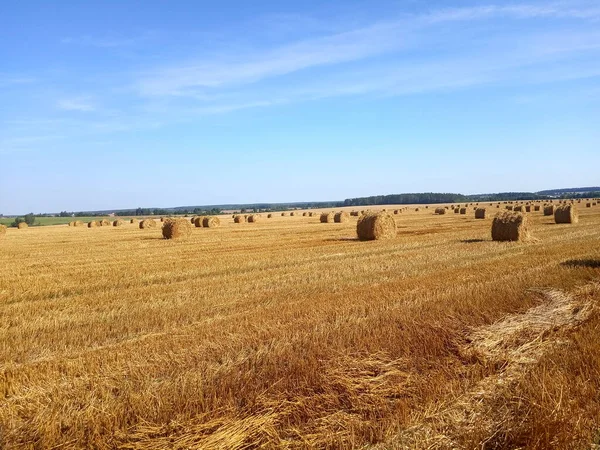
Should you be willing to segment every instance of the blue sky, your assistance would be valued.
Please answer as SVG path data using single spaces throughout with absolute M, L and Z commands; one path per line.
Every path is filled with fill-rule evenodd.
M 2 2 L 0 15 L 0 214 L 207 204 L 331 200 L 379 194 L 430 191 L 473 193 L 600 185 L 600 5 L 599 1 L 528 2 L 308 1 L 218 1 L 111 1 Z

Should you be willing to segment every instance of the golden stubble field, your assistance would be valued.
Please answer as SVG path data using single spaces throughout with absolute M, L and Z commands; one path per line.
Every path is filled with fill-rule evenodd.
M 431 208 L 397 214 L 398 235 L 394 240 L 365 242 L 355 240 L 356 217 L 343 224 L 321 224 L 318 217 L 275 217 L 255 223 L 234 224 L 231 216 L 223 217 L 220 229 L 195 228 L 189 240 L 162 240 L 160 228 L 142 231 L 135 225 L 87 229 L 58 226 L 8 230 L 0 242 L 0 448 L 179 448 L 492 448 L 587 448 L 600 437 L 600 314 L 600 207 L 580 208 L 580 223 L 560 226 L 538 212 L 531 213 L 533 243 L 497 243 L 490 240 L 491 218 L 476 221 L 470 213 L 436 216 Z

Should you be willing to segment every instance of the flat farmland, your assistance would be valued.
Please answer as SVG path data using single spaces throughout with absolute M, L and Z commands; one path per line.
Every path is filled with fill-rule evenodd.
M 600 314 L 600 206 L 579 208 L 578 224 L 555 224 L 553 217 L 531 211 L 531 242 L 494 243 L 490 236 L 492 217 L 499 208 L 487 206 L 488 218 L 477 221 L 471 206 L 466 214 L 434 215 L 436 205 L 411 207 L 396 215 L 397 235 L 395 239 L 363 242 L 356 239 L 356 216 L 344 223 L 319 223 L 319 212 L 314 217 L 263 215 L 258 223 L 235 224 L 231 216 L 222 216 L 219 228 L 194 228 L 189 239 L 163 240 L 160 228 L 143 230 L 128 222 L 120 227 L 74 228 L 67 225 L 9 229 L 0 241 L 0 448 L 127 448 L 131 449 L 204 448 L 589 448 L 600 436 Z

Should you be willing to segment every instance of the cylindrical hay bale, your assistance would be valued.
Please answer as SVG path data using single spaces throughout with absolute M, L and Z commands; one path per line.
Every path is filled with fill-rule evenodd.
M 183 218 L 169 218 L 163 222 L 162 234 L 165 239 L 177 239 L 186 237 L 190 235 L 192 231 L 192 227 L 191 223 L 187 220 Z
M 395 215 L 397 215 L 401 212 L 397 209 L 395 209 L 394 212 Z
M 357 235 L 360 240 L 369 240 L 390 239 L 396 237 L 396 224 L 393 216 L 385 212 L 380 212 L 378 213 L 371 213 L 363 214 L 359 219 L 357 223 Z
M 475 218 L 478 219 L 485 219 L 486 213 L 486 208 L 480 208 L 482 207 L 475 209 Z
M 514 206 L 513 211 L 516 212 L 524 212 L 525 210 L 523 206 L 521 205 L 516 205 L 518 206 Z
M 110 221 L 106 220 L 108 219 L 104 219 L 100 221 L 100 225 L 103 226 L 109 226 L 111 225 Z
M 23 229 L 28 228 L 28 224 L 25 222 L 20 222 L 17 224 L 17 228 L 19 229 Z
M 320 222 L 323 223 L 333 223 L 334 221 L 334 213 L 332 212 L 325 212 L 321 214 L 320 218 Z
M 259 221 L 260 219 L 260 215 L 256 214 L 253 214 L 248 216 L 248 222 L 251 223 L 255 223 Z
M 243 215 L 236 215 L 234 219 L 234 223 L 245 223 L 246 221 L 246 217 Z
M 291 212 L 290 215 L 291 216 L 295 216 L 295 212 Z
M 564 204 L 556 208 L 554 213 L 555 223 L 559 224 L 563 223 L 567 223 L 571 224 L 578 223 L 578 212 L 575 205 L 568 204 Z
M 507 205 L 506 208 L 506 210 L 511 211 L 513 210 L 513 206 Z
M 586 208 L 591 208 L 592 204 L 591 206 L 591 203 L 586 203 Z
M 267 216 L 267 218 L 272 218 L 272 214 L 270 212 Z
M 89 229 L 90 228 L 91 228 L 100 226 L 99 222 L 95 221 L 90 221 L 90 223 L 89 221 L 87 225 Z
M 204 226 L 203 223 L 206 216 L 196 216 L 194 220 L 194 226 L 197 227 L 202 227 Z
M 83 222 L 79 220 L 78 220 L 76 221 L 75 221 L 73 226 L 77 227 L 81 227 L 84 226 L 84 222 Z
M 527 212 L 531 212 L 531 207 L 530 205 L 526 205 L 525 207 L 525 211 Z
M 130 220 L 130 224 L 137 224 L 138 222 L 139 221 L 135 218 L 131 218 Z
M 302 215 L 303 217 L 308 216 L 308 213 L 307 212 L 303 212 Z
M 114 221 L 113 222 L 113 226 L 116 227 L 122 226 L 124 224 L 123 220 L 119 219 L 118 219 Z
M 534 211 L 537 212 L 541 211 L 540 210 L 540 206 L 539 205 L 535 205 L 534 207 Z
M 68 223 L 69 228 L 70 227 L 73 227 L 74 225 L 74 221 L 72 221 Z
M 195 221 L 197 217 L 198 216 L 193 216 L 190 220 L 191 224 L 194 225 L 195 225 Z M 232 217 L 234 217 L 233 215 Z
M 4 237 L 6 235 L 6 231 L 7 227 L 5 225 L 1 224 L 0 225 L 0 238 Z
M 461 209 L 460 207 L 459 213 L 462 215 L 466 215 L 467 209 L 466 207 L 462 207 Z
M 460 210 L 460 208 L 455 208 L 454 211 L 455 214 L 459 214 Z
M 203 227 L 210 228 L 214 228 L 220 226 L 220 220 L 218 217 L 212 216 L 208 216 L 203 219 Z
M 287 216 L 288 214 L 286 212 L 282 212 L 281 214 L 282 218 L 283 216 Z
M 349 220 L 349 216 L 347 212 L 343 211 L 339 212 L 334 214 L 334 222 L 337 223 L 343 223 L 348 221 Z
M 492 223 L 492 228 L 491 232 L 493 241 L 523 241 L 529 239 L 529 220 L 527 215 L 519 213 L 505 211 L 497 214 Z
M 143 219 L 139 224 L 139 228 L 141 229 L 145 229 L 154 228 L 157 226 L 157 222 L 153 219 Z
M 309 212 L 309 217 L 312 217 L 316 214 L 314 212 Z
M 436 208 L 435 210 L 435 214 L 442 215 L 446 213 L 446 209 L 444 208 Z
M 552 216 L 554 213 L 554 205 L 545 205 L 543 211 L 544 216 Z
M 160 222 L 163 223 L 164 223 L 165 220 L 164 217 L 160 217 Z
M 415 207 L 415 212 L 418 212 L 419 210 L 418 206 L 416 209 Z

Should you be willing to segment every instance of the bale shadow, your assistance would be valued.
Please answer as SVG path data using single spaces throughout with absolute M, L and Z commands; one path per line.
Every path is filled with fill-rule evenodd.
M 352 242 L 356 242 L 360 241 L 358 237 L 343 237 L 339 238 L 328 238 L 323 241 L 327 242 L 331 242 L 344 241 L 348 242 L 348 241 Z
M 467 244 L 476 243 L 484 242 L 487 240 L 483 239 L 466 239 L 459 242 Z
M 568 260 L 561 263 L 562 266 L 571 267 L 579 267 L 596 268 L 600 268 L 600 259 L 574 259 L 572 260 Z

